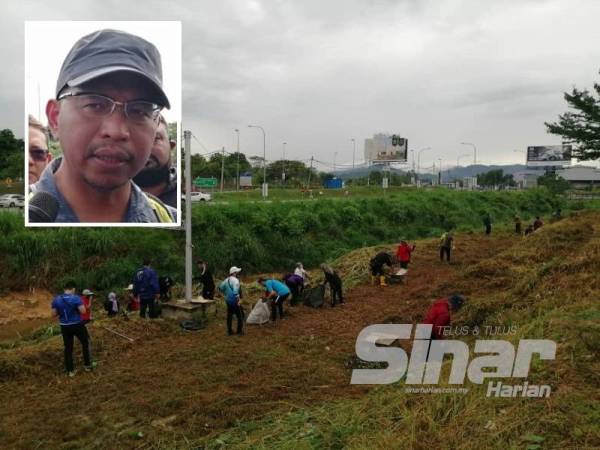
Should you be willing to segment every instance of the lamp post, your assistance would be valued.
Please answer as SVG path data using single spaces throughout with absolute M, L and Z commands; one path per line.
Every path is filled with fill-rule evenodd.
M 428 147 L 427 147 L 420 149 L 417 154 L 417 178 L 418 180 L 418 175 L 420 172 L 420 154 L 424 151 L 430 150 L 432 148 Z
M 473 147 L 473 163 L 475 166 L 476 162 L 476 148 L 475 144 L 467 142 L 461 142 L 462 145 L 468 145 Z
M 282 186 L 285 182 L 285 154 L 286 142 L 283 142 L 282 146 L 283 148 L 283 152 L 282 169 Z
M 240 140 L 239 129 L 237 129 L 233 130 L 237 133 L 237 154 L 236 175 L 236 191 L 239 191 L 239 182 L 240 178 L 239 173 L 239 156 L 240 152 L 239 145 Z
M 262 131 L 263 137 L 263 175 L 262 196 L 264 200 L 267 196 L 266 177 L 266 134 L 264 130 L 261 126 L 255 125 L 248 125 L 248 127 L 253 128 L 258 128 Z
M 356 143 L 354 138 L 352 138 L 351 141 L 353 144 L 353 159 L 352 168 L 355 169 L 355 157 L 356 147 Z

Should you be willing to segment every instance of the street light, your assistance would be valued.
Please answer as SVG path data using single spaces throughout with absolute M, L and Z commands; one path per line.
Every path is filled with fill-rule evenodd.
M 236 191 L 239 191 L 239 182 L 240 178 L 239 173 L 239 157 L 240 151 L 239 146 L 240 140 L 239 129 L 237 129 L 233 130 L 237 133 L 237 161 L 236 170 L 237 174 L 236 181 Z
M 354 138 L 352 138 L 351 141 L 353 144 L 353 162 L 352 167 L 354 170 L 355 166 L 355 159 L 356 143 Z
M 263 135 L 263 178 L 262 195 L 263 199 L 267 197 L 266 186 L 266 134 L 264 130 L 261 126 L 255 125 L 248 125 L 248 127 L 253 128 L 258 128 L 262 131 Z
M 285 147 L 287 143 L 285 142 L 284 141 L 282 146 L 283 148 L 283 152 L 282 169 L 282 186 L 285 182 Z
M 468 145 L 473 147 L 473 151 L 474 165 L 476 164 L 476 148 L 475 144 L 467 142 L 461 142 L 461 145 Z
M 420 172 L 420 155 L 423 151 L 430 150 L 432 149 L 430 147 L 426 147 L 421 149 L 420 149 L 417 154 L 417 178 L 418 180 L 418 175 Z

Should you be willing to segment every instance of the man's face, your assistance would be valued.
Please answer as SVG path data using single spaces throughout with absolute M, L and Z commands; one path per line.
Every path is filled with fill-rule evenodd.
M 50 125 L 60 140 L 64 159 L 70 176 L 80 177 L 82 181 L 100 191 L 111 191 L 124 185 L 144 167 L 150 154 L 158 122 L 153 121 L 149 124 L 135 124 L 128 120 L 122 107 L 118 104 L 109 116 L 89 118 L 82 111 L 82 105 L 77 97 L 68 97 L 60 101 L 51 100 L 46 108 Z M 117 102 L 126 102 L 134 100 L 148 100 L 148 96 L 143 84 L 136 75 L 119 73 L 93 80 L 78 89 L 87 93 L 93 93 L 108 97 Z
M 48 146 L 45 134 L 40 130 L 30 126 L 28 134 L 29 148 L 29 161 L 28 165 L 29 171 L 29 183 L 32 184 L 37 182 L 42 172 L 52 158 L 51 154 L 48 151 Z
M 169 140 L 168 131 L 165 123 L 161 122 L 158 126 L 152 148 L 151 153 L 145 166 L 136 176 L 133 181 L 141 187 L 147 187 L 160 185 L 169 182 L 171 161 L 170 154 L 171 149 L 174 147 L 175 143 Z

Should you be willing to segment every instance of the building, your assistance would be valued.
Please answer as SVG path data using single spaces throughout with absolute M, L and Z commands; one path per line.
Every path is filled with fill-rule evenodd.
M 591 186 L 596 186 L 600 187 L 600 169 L 589 166 L 573 166 L 567 168 L 556 170 L 556 174 L 566 180 L 569 181 L 574 188 L 585 188 Z
M 513 174 L 513 178 L 519 188 L 524 189 L 534 188 L 537 187 L 537 178 L 543 174 L 540 172 L 520 172 Z

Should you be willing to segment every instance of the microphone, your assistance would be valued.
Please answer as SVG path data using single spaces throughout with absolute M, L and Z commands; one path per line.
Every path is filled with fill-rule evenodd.
M 29 202 L 28 213 L 29 211 L 29 223 L 41 223 L 54 222 L 57 216 L 59 208 L 58 200 L 48 192 L 40 191 L 33 196 Z

